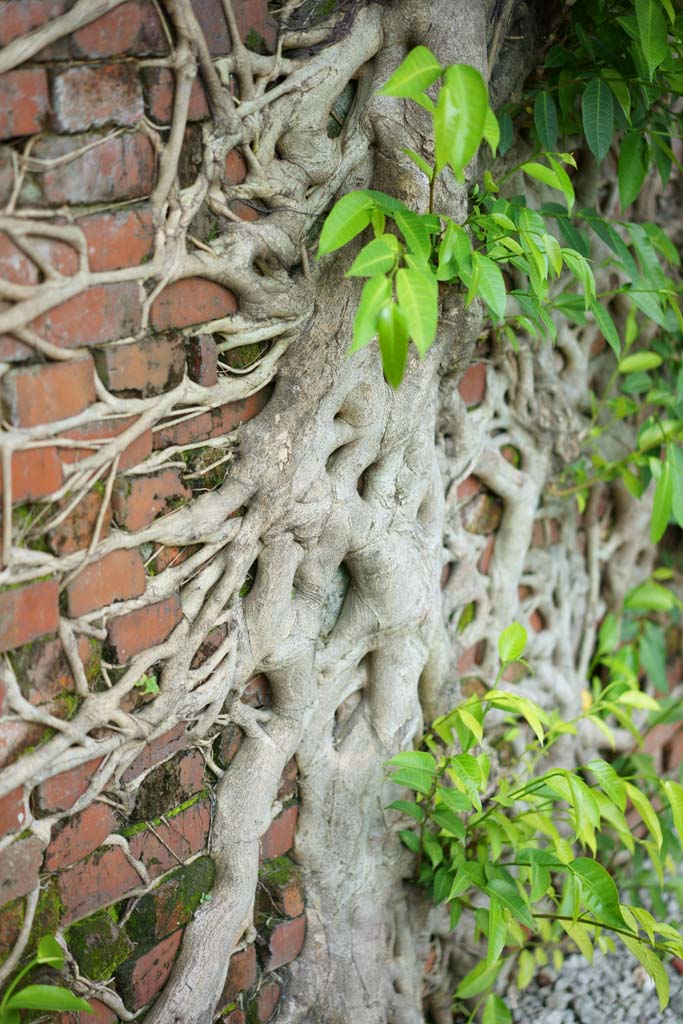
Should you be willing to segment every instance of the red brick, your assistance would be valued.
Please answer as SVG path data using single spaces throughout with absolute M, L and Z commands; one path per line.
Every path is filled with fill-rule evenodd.
M 261 858 L 266 861 L 287 853 L 293 847 L 299 810 L 298 805 L 292 804 L 283 810 L 273 821 L 261 839 Z
M 280 916 L 288 918 L 297 918 L 304 913 L 304 894 L 300 874 L 290 861 L 288 874 L 283 869 L 287 857 L 273 861 L 275 869 L 271 875 L 268 870 L 268 864 L 261 871 L 260 880 L 263 886 L 263 892 L 259 892 L 257 896 L 257 907 L 260 915 L 266 919 L 271 918 L 274 911 Z
M 191 662 L 191 669 L 199 668 L 219 647 L 227 635 L 227 625 L 223 624 L 216 627 L 209 632 L 198 648 Z
M 220 1024 L 246 1024 L 246 1018 L 242 1010 L 235 1010 L 228 1013 L 229 1015 L 219 1018 Z M 683 961 L 681 961 L 682 965 Z
M 124 664 L 140 652 L 163 642 L 182 619 L 182 608 L 178 594 L 169 598 L 110 620 L 109 625 L 108 642 L 118 662 Z
M 473 476 L 468 476 L 457 486 L 457 495 L 458 499 L 465 499 L 477 494 L 482 490 L 483 486 L 477 477 Z
M 262 37 L 269 48 L 273 49 L 277 38 L 276 23 L 268 15 L 267 5 L 260 0 L 235 0 L 233 7 L 241 40 L 246 41 L 252 30 Z M 210 51 L 214 56 L 228 54 L 231 50 L 231 40 L 220 3 L 208 3 L 204 0 L 192 0 L 193 8 L 207 40 Z
M 122 782 L 128 783 L 153 767 L 187 746 L 187 727 L 185 723 L 180 722 L 158 737 L 146 744 L 142 751 L 128 767 L 122 775 Z
M 23 696 L 34 706 L 53 702 L 57 699 L 74 690 L 74 679 L 65 653 L 60 640 L 54 636 L 37 641 L 13 653 L 11 659 Z M 85 636 L 81 636 L 77 643 L 79 655 L 87 672 L 91 668 L 95 651 Z
M 486 363 L 480 363 L 471 366 L 466 370 L 460 382 L 458 389 L 461 397 L 466 405 L 476 405 L 481 403 L 484 397 L 486 388 Z
M 32 365 L 9 370 L 2 378 L 2 404 L 4 417 L 12 424 L 22 427 L 29 427 L 74 416 L 81 412 L 96 399 L 93 360 L 89 355 L 75 360 Z
M 140 326 L 141 312 L 138 288 L 134 282 L 122 282 L 92 287 L 56 306 L 36 319 L 30 326 L 46 340 L 63 347 L 90 345 L 113 340 L 135 334 Z
M 95 359 L 99 375 L 110 391 L 130 396 L 148 397 L 162 393 L 176 386 L 182 381 L 185 368 L 185 353 L 183 337 L 178 334 L 169 334 L 158 337 L 152 336 L 127 344 L 109 346 L 96 352 Z
M 265 1024 L 270 1021 L 274 1014 L 279 1001 L 281 990 L 280 984 L 276 981 L 272 980 L 263 985 L 260 989 L 253 1003 L 253 1019 L 256 1024 Z
M 116 973 L 117 987 L 122 994 L 127 1007 L 135 1012 L 151 1001 L 160 991 L 168 979 L 182 939 L 183 929 L 179 930 L 158 944 L 137 960 L 125 962 Z
M 49 107 L 47 76 L 45 70 L 36 68 L 30 69 L 21 68 L 0 76 L 0 139 L 33 134 L 42 130 Z
M 83 794 L 87 791 L 92 779 L 102 762 L 102 758 L 92 759 L 77 767 L 58 774 L 40 784 L 35 791 L 37 809 L 44 813 L 49 813 L 69 810 Z
M 71 48 L 74 55 L 89 58 L 98 58 L 123 55 L 156 55 L 166 53 L 168 49 L 165 37 L 153 5 L 143 0 L 131 0 L 80 29 L 72 37 Z
M 81 860 L 96 849 L 118 825 L 117 815 L 109 805 L 95 802 L 78 814 L 58 824 L 53 832 L 52 838 L 46 852 L 44 866 L 46 870 L 54 871 L 65 868 Z
M 464 674 L 470 671 L 480 665 L 483 659 L 485 651 L 485 647 L 484 642 L 480 642 L 464 651 L 458 659 L 458 670 L 459 674 Z
M 88 1000 L 95 1014 L 81 1013 L 74 1011 L 60 1015 L 57 1019 L 58 1024 L 117 1024 L 118 1019 L 115 1013 L 103 1003 L 90 997 Z
M 168 568 L 180 565 L 198 549 L 195 545 L 192 545 L 184 547 L 166 546 L 161 546 L 153 557 L 153 567 L 156 575 Z
M 142 883 L 140 877 L 127 860 L 122 848 L 115 846 L 100 849 L 57 875 L 59 895 L 64 908 L 62 923 L 67 924 L 89 915 L 98 909 L 119 900 L 129 891 L 141 887 Z
M 240 993 L 256 985 L 257 975 L 256 950 L 253 944 L 245 949 L 234 953 L 231 957 L 226 982 L 218 1006 L 224 1006 L 235 1001 Z
M 52 100 L 55 125 L 59 131 L 70 132 L 83 131 L 91 127 L 100 127 L 107 124 L 132 125 L 142 118 L 144 112 L 141 85 L 137 75 L 135 66 L 129 63 L 84 65 L 55 72 L 53 79 Z
M 236 755 L 241 745 L 244 735 L 241 729 L 234 724 L 229 724 L 221 731 L 217 748 L 217 755 L 219 762 L 222 767 L 228 767 Z
M 151 209 L 145 204 L 132 209 L 93 214 L 75 221 L 85 235 L 90 269 L 94 272 L 107 271 L 140 264 L 152 252 L 154 240 L 154 229 Z
M 66 588 L 68 614 L 72 617 L 78 617 L 98 608 L 107 606 L 116 601 L 138 597 L 145 592 L 146 578 L 142 557 L 137 549 L 129 550 L 121 549 L 109 553 L 97 561 L 86 566 Z
M 304 914 L 297 918 L 279 923 L 273 929 L 270 935 L 269 946 L 269 954 L 264 966 L 266 971 L 274 970 L 291 962 L 298 956 L 304 943 L 306 928 L 306 919 Z
M 102 505 L 103 497 L 100 493 L 93 491 L 87 494 L 71 513 L 49 532 L 46 539 L 48 546 L 53 553 L 59 555 L 66 555 L 87 548 L 91 542 Z M 106 537 L 110 531 L 112 515 L 110 503 L 104 513 L 100 533 L 100 538 Z
M 0 621 L 3 625 L 0 634 L 0 651 L 6 651 L 30 642 L 43 635 L 56 632 L 59 626 L 59 616 L 58 601 L 59 590 L 57 580 L 51 579 L 0 592 Z
M 172 116 L 175 87 L 175 76 L 169 68 L 146 68 L 143 72 L 146 105 L 149 116 L 158 123 L 170 123 Z M 210 113 L 208 103 L 201 82 L 197 76 L 193 83 L 190 102 L 187 115 L 189 121 L 197 121 L 207 118 Z
M 0 799 L 0 838 L 12 832 L 20 830 L 26 820 L 26 816 L 23 787 L 19 787 Z
M 34 356 L 34 350 L 29 346 L 17 341 L 10 335 L 0 335 L 0 362 L 16 362 L 28 360 Z M 0 203 L 2 200 L 1 181 L 0 183 Z
M 23 921 L 24 911 L 23 901 L 17 900 L 1 909 L 0 912 L 0 948 L 4 951 L 11 949 L 17 941 Z
M 37 836 L 32 836 L 26 839 L 17 840 L 0 853 L 0 904 L 4 905 L 11 900 L 25 895 L 36 886 L 43 857 L 43 844 Z
M 250 678 L 244 688 L 241 695 L 242 702 L 252 707 L 257 708 L 269 707 L 271 703 L 270 685 L 266 676 L 262 674 L 259 674 Z
M 5 233 L 0 233 L 0 275 L 15 284 L 37 284 L 41 279 L 41 271 L 31 258 L 10 241 Z M 37 234 L 27 236 L 28 242 L 42 260 L 64 276 L 71 276 L 79 270 L 79 258 L 76 250 L 65 242 Z
M 198 323 L 203 323 L 230 316 L 236 311 L 237 305 L 234 295 L 220 284 L 201 278 L 184 278 L 167 286 L 152 304 L 150 316 L 152 325 L 158 330 L 183 327 Z
M 5 0 L 0 6 L 0 45 L 4 45 L 13 39 L 26 34 L 62 13 L 69 7 L 67 0 Z
M 191 379 L 201 385 L 209 387 L 217 384 L 217 352 L 215 340 L 209 335 L 198 335 L 188 339 L 187 357 L 188 373 Z
M 224 405 L 177 424 L 168 426 L 161 424 L 154 432 L 154 450 L 162 449 L 172 445 L 182 445 L 228 434 L 241 424 L 246 422 L 258 414 L 265 406 L 272 392 L 271 386 L 267 386 L 246 399 Z
M 125 418 L 94 422 L 64 432 L 63 437 L 71 440 L 92 441 L 114 438 L 128 428 L 136 421 L 136 417 L 123 417 Z M 141 434 L 124 449 L 119 458 L 119 470 L 123 472 L 140 463 L 151 454 L 153 438 L 151 428 Z M 61 448 L 61 458 L 64 463 L 72 463 L 88 457 L 100 450 L 102 446 L 88 448 Z
M 479 571 L 484 575 L 488 573 L 495 545 L 495 534 L 491 534 L 488 538 L 479 560 L 478 565 Z
M 233 149 L 228 155 L 225 162 L 224 173 L 224 179 L 226 184 L 239 184 L 247 177 L 247 166 L 242 156 L 237 150 Z
M 43 200 L 49 205 L 90 203 L 137 198 L 148 194 L 153 190 L 155 171 L 155 156 L 150 140 L 139 132 L 130 132 L 109 138 L 69 161 L 55 166 L 38 176 L 42 186 Z M 55 136 L 38 140 L 31 155 L 43 160 L 55 160 L 94 142 L 98 136 L 90 134 Z
M 192 494 L 182 480 L 179 471 L 174 469 L 166 469 L 146 476 L 122 477 L 115 483 L 112 500 L 115 519 L 119 526 L 130 531 L 138 531 L 149 525 L 157 516 L 177 507 L 178 503 L 190 500 Z
M 55 447 L 49 446 L 13 452 L 11 463 L 12 499 L 14 504 L 26 501 L 38 500 L 51 494 L 61 487 L 63 480 L 63 469 Z M 0 474 L 0 494 L 4 493 L 2 478 Z
M 37 745 L 45 737 L 45 731 L 41 726 L 27 724 L 26 722 L 15 719 L 6 721 L 0 726 L 0 769 L 10 764 L 23 754 L 28 749 Z
M 280 784 L 277 795 L 277 799 L 282 800 L 290 799 L 296 794 L 298 775 L 298 769 L 296 759 L 292 758 L 286 765 L 282 775 Z
M 461 510 L 461 519 L 464 529 L 473 535 L 487 535 L 496 531 L 501 522 L 503 509 L 502 502 L 489 491 L 482 491 L 473 497 Z
M 178 861 L 184 861 L 205 849 L 207 845 L 211 820 L 210 800 L 202 799 L 173 815 L 168 815 L 166 821 L 156 826 L 154 832 L 147 830 L 134 834 L 129 841 L 132 855 L 144 863 L 152 879 L 157 878 L 169 869 L 178 866 Z

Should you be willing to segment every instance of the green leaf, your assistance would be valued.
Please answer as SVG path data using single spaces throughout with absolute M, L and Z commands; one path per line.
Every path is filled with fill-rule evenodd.
M 503 878 L 495 878 L 486 885 L 485 890 L 489 895 L 498 899 L 502 905 L 510 911 L 515 919 L 533 931 L 535 930 L 535 924 L 529 908 L 528 902 L 523 899 L 514 883 Z
M 409 252 L 417 253 L 427 260 L 431 252 L 431 243 L 429 233 L 421 216 L 410 211 L 396 211 L 395 220 L 406 241 Z
M 584 134 L 590 149 L 599 164 L 608 151 L 610 146 L 614 129 L 614 108 L 613 95 L 607 84 L 601 79 L 596 77 L 591 80 L 584 91 L 581 104 Z
M 552 96 L 549 92 L 541 92 L 537 95 L 534 105 L 534 122 L 539 138 L 544 149 L 553 151 L 557 149 L 558 133 L 558 121 L 556 105 Z
M 601 788 L 619 809 L 623 813 L 626 807 L 626 789 L 623 781 L 612 766 L 603 760 L 595 759 L 587 763 L 586 767 L 591 770 L 597 778 Z
M 399 835 L 404 844 L 412 853 L 417 854 L 420 849 L 420 841 L 419 836 L 415 832 L 408 829 L 399 830 Z
M 647 64 L 651 81 L 655 70 L 666 58 L 669 52 L 666 23 L 656 0 L 635 0 L 636 17 L 639 31 L 639 42 Z
M 525 649 L 527 640 L 527 633 L 523 626 L 517 622 L 513 622 L 501 633 L 498 639 L 498 651 L 501 662 L 506 663 L 517 661 L 522 655 Z
M 359 234 L 370 223 L 374 206 L 374 202 L 367 192 L 355 191 L 345 195 L 336 203 L 328 215 L 323 226 L 319 242 L 318 257 L 336 250 L 346 244 Z
M 520 169 L 530 177 L 540 181 L 552 188 L 563 193 L 568 207 L 570 213 L 574 203 L 574 189 L 566 172 L 554 161 L 555 166 L 548 166 L 532 161 L 522 165 Z M 562 174 L 558 174 L 558 167 Z
M 628 797 L 632 803 L 654 839 L 657 849 L 661 849 L 663 841 L 663 836 L 661 827 L 656 813 L 647 796 L 629 782 L 625 783 Z
M 581 890 L 584 903 L 595 917 L 600 921 L 608 925 L 619 928 L 624 928 L 625 924 L 619 905 L 619 894 L 613 879 L 603 866 L 597 861 L 587 857 L 582 857 L 577 859 L 569 865 L 570 869 L 581 881 Z
M 639 961 L 654 981 L 659 1000 L 661 1011 L 667 1006 L 669 999 L 669 980 L 668 975 L 661 961 L 654 951 L 644 943 L 638 939 L 620 935 L 621 940 Z
M 663 784 L 664 791 L 671 806 L 674 824 L 680 840 L 683 845 L 683 787 L 678 783 L 671 780 L 666 780 Z
M 661 472 L 656 484 L 650 527 L 650 539 L 655 545 L 661 539 L 668 525 L 672 507 L 673 497 L 673 477 L 670 460 L 666 459 L 662 465 Z
M 660 366 L 663 361 L 661 356 L 654 352 L 641 351 L 625 357 L 619 364 L 618 369 L 619 373 L 624 374 L 639 372 L 654 369 Z
M 670 450 L 670 455 L 673 465 L 673 483 L 672 510 L 674 518 L 679 526 L 683 528 L 683 449 L 673 446 Z
M 404 316 L 397 306 L 392 304 L 381 309 L 378 319 L 378 337 L 384 373 L 387 380 L 393 389 L 397 389 L 402 379 L 407 361 L 408 345 L 408 331 Z
M 477 275 L 478 283 L 477 291 L 488 307 L 494 322 L 505 319 L 507 295 L 503 276 L 498 266 L 493 260 L 477 251 L 472 254 L 473 267 Z
M 409 147 L 402 147 L 402 150 L 409 158 L 425 175 L 431 181 L 433 176 L 434 170 L 421 156 Z
M 500 132 L 499 153 L 501 157 L 508 151 L 512 142 L 514 130 L 513 123 L 509 114 L 501 112 L 498 116 L 498 119 Z
M 493 992 L 487 998 L 482 1019 L 482 1024 L 512 1024 L 512 1018 L 511 1013 L 504 1001 Z
M 408 98 L 414 98 L 421 93 L 440 77 L 443 70 L 433 53 L 425 46 L 420 45 L 411 50 L 387 82 L 379 91 L 380 95 Z
M 64 966 L 64 952 L 54 936 L 46 935 L 39 941 L 36 959 L 38 964 L 48 964 L 59 970 Z
M 24 988 L 10 997 L 6 1004 L 6 1009 L 23 1009 L 52 1010 L 56 1011 L 67 1010 L 83 1011 L 89 1013 L 94 1013 L 89 1003 L 82 999 L 73 995 L 70 991 L 60 986 L 46 985 L 31 985 Z
M 517 974 L 516 979 L 516 985 L 521 990 L 525 989 L 530 983 L 535 973 L 535 961 L 533 956 L 528 949 L 523 949 L 519 957 Z
M 20 1024 L 20 1015 L 18 1010 L 11 1010 L 0 1008 L 0 1024 Z
M 439 827 L 450 835 L 464 841 L 466 835 L 463 822 L 451 810 L 437 810 L 430 812 L 430 817 Z
M 435 277 L 428 271 L 423 272 L 418 270 L 401 268 L 396 275 L 396 290 L 400 309 L 404 316 L 409 333 L 421 356 L 425 354 L 434 341 L 436 334 L 438 318 L 438 287 Z
M 436 762 L 434 756 L 430 753 L 422 751 L 408 750 L 400 753 L 391 758 L 386 764 L 393 767 L 402 767 L 414 768 L 424 772 L 428 772 L 432 776 L 437 776 Z
M 629 591 L 624 601 L 624 608 L 631 610 L 658 611 L 670 611 L 676 604 L 675 598 L 670 590 L 653 580 L 648 580 Z
M 479 963 L 462 979 L 455 992 L 456 997 L 462 999 L 468 999 L 483 992 L 493 984 L 502 966 L 502 962 L 489 964 L 484 960 Z
M 446 806 L 456 812 L 470 811 L 472 805 L 471 802 L 465 794 L 450 788 L 439 786 L 437 788 L 437 796 Z
M 400 786 L 404 786 L 422 794 L 427 795 L 430 793 L 432 785 L 432 776 L 427 772 L 409 768 L 401 768 L 392 773 L 391 781 Z
M 645 671 L 649 679 L 661 694 L 669 691 L 666 670 L 666 643 L 663 628 L 649 621 L 646 621 L 639 641 L 638 648 L 640 664 Z
M 498 961 L 505 945 L 507 933 L 507 926 L 502 905 L 498 898 L 491 896 L 490 901 L 488 928 L 488 944 L 486 962 L 489 965 Z
M 604 306 L 595 299 L 591 299 L 590 303 L 590 307 L 598 327 L 601 333 L 610 346 L 616 357 L 619 358 L 621 350 L 621 342 L 615 325 L 610 314 Z
M 397 800 L 388 805 L 386 809 L 391 809 L 396 810 L 412 818 L 420 824 L 426 818 L 425 812 L 421 806 L 413 802 L 404 800 Z
M 375 239 L 366 245 L 359 253 L 346 274 L 347 277 L 373 277 L 384 274 L 393 268 L 396 261 L 399 245 L 398 241 L 394 235 L 387 234 Z
M 479 71 L 469 65 L 457 64 L 447 68 L 439 95 L 434 118 L 436 173 L 440 173 L 446 164 L 450 164 L 457 180 L 464 181 L 464 168 L 475 155 L 483 137 L 488 107 L 488 95 L 486 85 Z
M 484 121 L 483 132 L 483 137 L 490 148 L 494 157 L 500 143 L 501 132 L 498 120 L 492 109 L 487 107 Z M 497 191 L 495 188 L 490 191 Z
M 377 326 L 379 314 L 382 308 L 390 302 L 392 290 L 390 280 L 381 274 L 367 281 L 364 285 L 354 322 L 353 337 L 353 342 L 348 351 L 352 353 L 367 345 L 377 333 Z
M 616 697 L 616 703 L 642 710 L 646 710 L 658 712 L 660 707 L 657 701 L 649 695 L 638 690 L 628 690 Z
M 634 202 L 641 190 L 648 169 L 644 156 L 645 141 L 641 134 L 633 132 L 626 135 L 620 145 L 618 161 L 618 184 L 621 207 L 623 211 Z

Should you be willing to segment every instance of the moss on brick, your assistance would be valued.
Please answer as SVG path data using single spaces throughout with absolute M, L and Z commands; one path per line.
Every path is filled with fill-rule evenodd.
M 299 879 L 299 873 L 293 862 L 286 856 L 281 856 L 264 863 L 259 870 L 259 879 L 264 885 L 281 887 L 286 885 L 292 878 Z
M 130 954 L 134 947 L 126 933 L 118 928 L 108 911 L 103 910 L 71 926 L 66 936 L 69 947 L 77 962 L 81 971 L 92 980 L 105 980 L 111 977 L 116 969 Z
M 126 930 L 134 942 L 150 947 L 191 919 L 205 894 L 210 891 L 214 883 L 215 869 L 212 859 L 206 855 L 194 861 L 188 866 L 176 869 L 154 890 L 139 900 L 126 925 Z

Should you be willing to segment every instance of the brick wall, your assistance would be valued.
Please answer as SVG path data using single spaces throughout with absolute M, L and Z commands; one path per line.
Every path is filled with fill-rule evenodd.
M 0 695 L 0 769 L 7 769 L 43 746 L 56 729 L 30 719 L 32 707 L 68 724 L 87 691 L 104 691 L 136 656 L 165 642 L 183 623 L 182 598 L 162 578 L 193 552 L 136 536 L 221 483 L 228 449 L 220 442 L 264 407 L 270 392 L 266 385 L 240 401 L 221 401 L 224 368 L 206 324 L 234 315 L 237 299 L 219 282 L 195 276 L 160 285 L 129 273 L 154 259 L 156 229 L 150 198 L 159 171 L 153 132 L 167 132 L 173 107 L 174 77 L 169 61 L 168 29 L 151 0 L 131 0 L 35 53 L 29 61 L 0 76 L 0 213 L 12 214 L 12 228 L 0 230 L 0 323 L 0 395 L 7 453 L 0 481 L 5 540 L 28 552 L 41 551 L 53 569 L 37 579 L 14 565 L 0 588 L 0 652 L 6 652 L 19 693 Z M 242 736 L 237 726 L 224 727 L 198 746 L 182 722 L 154 735 L 92 801 L 88 791 L 107 762 L 107 729 L 100 730 L 104 753 L 6 793 L 0 800 L 0 959 L 4 961 L 20 933 L 30 892 L 40 888 L 27 955 L 42 935 L 61 930 L 82 974 L 110 986 L 134 1012 L 154 999 L 169 975 L 187 923 L 213 888 L 210 837 L 215 766 L 228 772 Z M 296 764 L 288 765 L 277 796 L 283 808 L 262 838 L 262 869 L 256 908 L 257 940 L 233 955 L 218 1019 L 232 1024 L 270 1020 L 287 981 L 286 965 L 299 953 L 306 932 L 302 885 L 292 854 L 297 814 Z M 0 47 L 46 24 L 73 6 L 73 0 L 0 0 Z M 266 53 L 276 38 L 265 0 L 237 0 L 234 5 L 242 37 Z M 230 40 L 220 0 L 192 0 L 214 59 L 230 53 Z M 179 413 L 170 400 L 157 420 L 144 413 L 188 379 L 203 389 L 203 407 Z M 193 85 L 185 147 L 188 161 L 211 110 L 199 78 Z M 52 286 L 51 297 L 22 333 L 10 316 L 21 306 L 26 286 Z M 126 699 L 127 714 L 155 699 L 155 665 Z M 226 189 L 242 180 L 247 168 L 238 152 L 231 152 L 221 176 Z M 269 701 L 266 679 L 249 683 L 242 700 L 261 707 Z M 98 1024 L 118 1019 L 105 1002 L 94 1000 Z M 252 220 L 255 210 L 236 201 L 231 209 Z M 163 455 L 189 445 L 186 459 Z M 79 1015 L 54 1017 L 63 1024 Z

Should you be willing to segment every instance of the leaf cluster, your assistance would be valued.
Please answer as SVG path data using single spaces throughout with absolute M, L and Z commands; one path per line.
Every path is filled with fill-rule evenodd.
M 0 1001 L 0 1024 L 20 1024 L 20 1010 L 69 1011 L 79 1011 L 90 1014 L 94 1014 L 92 1007 L 87 1001 L 75 996 L 67 989 L 61 986 L 42 984 L 34 984 L 18 988 L 19 983 L 36 966 L 46 965 L 60 971 L 64 965 L 64 952 L 54 937 L 47 935 L 40 940 L 36 954 L 21 970 L 7 988 Z

